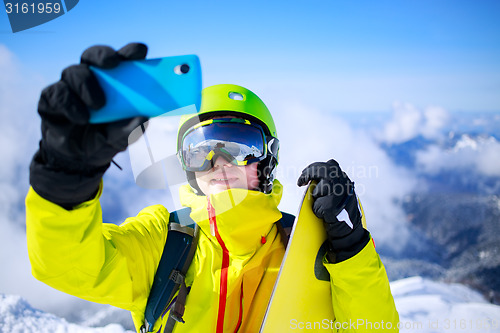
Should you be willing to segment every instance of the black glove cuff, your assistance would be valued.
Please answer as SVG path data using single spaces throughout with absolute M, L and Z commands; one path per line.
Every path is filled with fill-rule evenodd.
M 52 167 L 45 162 L 39 149 L 34 156 L 30 166 L 30 184 L 37 193 L 44 198 L 68 210 L 79 204 L 92 199 L 97 193 L 103 175 L 109 165 L 94 170 L 85 174 L 79 173 L 72 173 Z
M 338 263 L 349 259 L 357 254 L 366 246 L 370 239 L 370 234 L 367 230 L 360 226 L 360 227 L 344 238 L 332 240 L 329 241 L 329 251 L 330 255 L 328 257 L 329 261 L 334 263 Z M 350 244 L 347 247 L 346 244 Z

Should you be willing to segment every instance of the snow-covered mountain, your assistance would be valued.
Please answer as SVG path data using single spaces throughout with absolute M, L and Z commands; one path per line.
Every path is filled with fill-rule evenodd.
M 400 332 L 432 333 L 437 332 L 465 332 L 469 333 L 478 332 L 500 332 L 500 306 L 490 304 L 478 293 L 462 285 L 440 283 L 419 277 L 413 277 L 396 281 L 391 284 L 391 288 L 400 317 Z M 25 300 L 19 296 L 0 294 L 0 333 L 7 333 L 131 333 L 118 324 L 111 324 L 101 327 L 92 327 L 70 323 L 64 319 L 34 308 Z M 369 323 L 361 320 L 355 323 L 360 327 L 371 327 L 375 329 L 382 323 Z M 106 312 L 101 315 L 106 317 Z
M 465 332 L 469 333 L 500 332 L 500 306 L 490 304 L 478 293 L 462 285 L 440 283 L 419 277 L 413 277 L 396 281 L 391 284 L 391 288 L 400 317 L 400 332 L 415 332 L 424 333 L 447 332 Z
M 24 299 L 17 295 L 10 295 L 0 294 L 0 332 L 5 333 L 30 333 L 34 332 L 45 333 L 132 333 L 132 331 L 128 331 L 118 324 L 110 324 L 103 327 L 93 327 L 83 326 L 68 322 L 64 319 L 52 314 L 34 308 Z
M 444 280 L 464 283 L 479 290 L 494 302 L 500 305 L 500 233 L 500 149 L 499 134 L 500 122 L 497 114 L 484 114 L 473 119 L 477 126 L 467 125 L 467 132 L 463 132 L 465 127 L 454 124 L 464 120 L 455 114 L 456 121 L 442 128 L 439 136 L 427 138 L 422 135 L 401 142 L 383 143 L 382 146 L 394 162 L 414 171 L 419 180 L 419 186 L 400 199 L 400 204 L 406 214 L 407 226 L 413 237 L 407 242 L 404 250 L 397 254 L 387 252 L 391 279 L 401 278 L 413 273 Z M 486 128 L 494 129 L 489 133 Z

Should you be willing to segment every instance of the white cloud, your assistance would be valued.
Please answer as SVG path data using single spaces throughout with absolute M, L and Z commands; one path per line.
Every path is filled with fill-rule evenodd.
M 436 138 L 440 137 L 442 128 L 448 123 L 450 116 L 448 112 L 444 109 L 440 107 L 434 106 L 426 108 L 423 112 L 425 121 L 421 129 L 421 132 L 424 137 L 432 139 L 432 138 Z
M 396 102 L 393 106 L 393 117 L 390 121 L 386 123 L 382 131 L 378 135 L 380 140 L 392 144 L 398 144 L 412 139 L 420 135 L 431 140 L 437 138 L 441 135 L 441 130 L 447 122 L 449 118 L 448 112 L 443 108 L 432 106 L 421 110 L 409 103 L 402 103 Z
M 463 135 L 452 148 L 443 148 L 437 145 L 432 145 L 422 151 L 417 152 L 416 156 L 417 166 L 424 172 L 432 174 L 436 174 L 441 171 L 461 169 L 471 170 L 475 173 L 487 176 L 500 176 L 500 143 L 493 137 L 483 137 L 473 138 L 468 135 Z
M 0 44 L 0 92 L 0 116 L 2 120 L 0 124 L 0 154 L 2 158 L 0 165 L 0 192 L 1 218 L 18 224 L 22 223 L 23 217 L 20 213 L 20 204 L 28 188 L 28 178 L 27 169 L 32 155 L 36 148 L 36 143 L 38 135 L 38 116 L 36 112 L 36 102 L 40 89 L 41 84 L 36 75 L 25 76 L 15 57 L 4 45 Z
M 412 105 L 408 104 L 394 104 L 394 118 L 384 126 L 384 140 L 390 143 L 398 143 L 406 141 L 414 137 L 419 134 L 419 127 L 422 121 L 422 113 Z

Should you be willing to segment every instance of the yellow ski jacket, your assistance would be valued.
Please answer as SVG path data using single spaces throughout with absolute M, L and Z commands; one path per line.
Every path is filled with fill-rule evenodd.
M 191 208 L 191 218 L 200 225 L 200 236 L 195 255 L 186 277 L 186 283 L 189 288 L 184 316 L 185 323 L 176 325 L 174 332 L 258 332 L 276 279 L 285 250 L 275 223 L 282 217 L 278 207 L 282 194 L 282 186 L 276 181 L 271 194 L 234 188 L 209 197 L 195 195 L 189 186 L 181 188 L 181 203 Z M 135 217 L 128 218 L 121 226 L 102 222 L 101 208 L 98 200 L 99 196 L 68 211 L 46 200 L 30 188 L 26 201 L 28 251 L 34 277 L 59 290 L 90 301 L 112 305 L 131 311 L 137 331 L 144 322 L 144 313 L 149 293 L 167 236 L 169 212 L 160 205 L 146 207 Z M 359 254 L 341 263 L 325 265 L 331 276 L 334 312 L 338 321 L 343 323 L 358 317 L 373 322 L 391 322 L 392 327 L 397 328 L 398 317 L 384 268 L 371 241 Z M 154 332 L 163 332 L 169 314 L 165 314 L 154 326 Z M 363 328 L 357 330 L 352 327 L 340 325 L 340 332 L 366 332 Z

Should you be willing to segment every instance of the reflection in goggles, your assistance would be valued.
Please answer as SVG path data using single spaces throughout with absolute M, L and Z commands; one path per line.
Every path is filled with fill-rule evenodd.
M 222 156 L 235 165 L 245 165 L 262 160 L 266 157 L 266 145 L 264 133 L 261 127 L 251 124 L 247 121 L 232 118 L 230 119 L 218 119 L 210 120 L 208 124 L 204 125 L 204 122 L 187 131 L 183 138 L 180 156 L 183 164 L 187 171 L 200 171 L 207 170 L 211 167 L 209 162 L 218 156 Z

